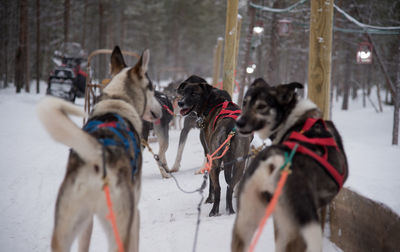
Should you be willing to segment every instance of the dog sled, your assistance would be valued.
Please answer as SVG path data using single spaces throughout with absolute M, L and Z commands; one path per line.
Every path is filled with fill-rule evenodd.
M 100 82 L 100 81 L 93 76 L 94 70 L 93 72 L 92 65 L 93 61 L 95 58 L 95 56 L 106 55 L 112 55 L 112 49 L 99 49 L 90 53 L 87 60 L 87 68 L 88 78 L 86 78 L 85 93 L 85 97 L 84 108 L 86 113 L 90 113 L 93 107 L 101 93 L 103 88 L 107 85 L 110 79 L 105 79 Z M 129 51 L 122 51 L 123 56 L 131 56 L 138 59 L 141 57 L 137 53 Z

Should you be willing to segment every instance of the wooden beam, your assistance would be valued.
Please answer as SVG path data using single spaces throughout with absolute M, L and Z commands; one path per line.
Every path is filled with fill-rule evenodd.
M 239 53 L 240 41 L 240 37 L 242 21 L 242 17 L 239 15 L 238 14 L 237 21 L 236 33 L 235 48 L 235 57 L 234 68 L 233 86 L 233 90 L 235 89 L 236 85 L 235 83 L 237 78 L 237 68 L 239 56 L 238 53 Z
M 234 75 L 235 58 L 236 46 L 237 22 L 238 10 L 238 0 L 227 0 L 226 22 L 225 37 L 224 52 L 223 75 L 223 89 L 225 90 L 232 96 L 233 91 Z
M 329 216 L 330 240 L 336 244 L 340 248 L 344 251 L 360 252 L 367 251 L 397 251 L 400 246 L 400 240 L 398 235 L 400 232 L 400 217 L 394 212 L 383 204 L 367 198 L 346 188 L 342 188 L 329 207 Z
M 333 0 L 311 0 L 310 34 L 309 43 L 308 83 L 308 98 L 314 102 L 322 111 L 324 119 L 329 119 L 330 98 L 329 91 L 330 93 L 331 61 L 332 35 L 333 7 Z
M 223 38 L 219 37 L 217 40 L 217 44 L 214 51 L 214 62 L 213 77 L 212 84 L 215 88 L 217 85 L 219 80 L 220 74 L 221 62 L 222 52 L 222 48 Z
M 250 19 L 246 37 L 244 43 L 244 56 L 242 62 L 241 73 L 239 85 L 240 86 L 237 104 L 241 107 L 243 102 L 244 90 L 247 85 L 246 80 L 246 73 L 247 75 L 246 69 L 250 61 L 251 41 L 253 34 L 253 29 L 255 22 L 255 8 L 252 7 L 248 5 L 248 18 Z

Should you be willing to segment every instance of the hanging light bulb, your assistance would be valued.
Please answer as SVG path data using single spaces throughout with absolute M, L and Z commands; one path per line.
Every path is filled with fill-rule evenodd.
M 362 42 L 359 44 L 359 48 L 357 52 L 357 63 L 360 64 L 371 64 L 372 62 L 372 44 L 371 44 L 368 42 Z
M 257 21 L 253 28 L 253 32 L 257 34 L 262 34 L 264 31 L 263 23 L 260 19 L 259 21 Z

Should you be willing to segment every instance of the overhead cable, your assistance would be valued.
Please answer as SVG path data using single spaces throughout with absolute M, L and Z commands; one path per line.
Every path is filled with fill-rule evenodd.
M 300 0 L 300 1 L 286 8 L 280 9 L 276 8 L 272 8 L 255 4 L 251 2 L 249 4 L 251 7 L 265 11 L 273 12 L 277 13 L 281 13 L 288 12 L 307 1 L 308 0 Z
M 360 27 L 368 29 L 385 30 L 400 30 L 400 26 L 394 26 L 386 27 L 370 25 L 362 23 L 357 20 L 340 8 L 336 5 L 334 3 L 334 8 L 339 12 L 345 16 L 348 20 Z

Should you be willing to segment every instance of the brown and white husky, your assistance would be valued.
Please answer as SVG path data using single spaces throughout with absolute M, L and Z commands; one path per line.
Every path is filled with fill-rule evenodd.
M 137 63 L 134 67 L 127 67 L 119 47 L 114 48 L 111 58 L 111 67 L 112 79 L 104 90 L 99 102 L 95 106 L 88 118 L 88 122 L 82 129 L 72 122 L 68 115 L 85 116 L 84 111 L 79 107 L 58 98 L 48 97 L 39 103 L 37 109 L 39 117 L 47 130 L 55 140 L 64 144 L 71 148 L 65 177 L 58 194 L 55 213 L 55 224 L 51 243 L 52 251 L 69 251 L 74 239 L 79 236 L 79 251 L 88 251 L 93 224 L 93 215 L 97 216 L 102 224 L 108 238 L 110 251 L 116 251 L 117 247 L 112 227 L 107 217 L 109 213 L 103 188 L 106 180 L 109 188 L 118 230 L 125 251 L 138 251 L 139 243 L 139 217 L 138 202 L 140 197 L 142 160 L 140 141 L 140 137 L 142 129 L 142 118 L 148 120 L 158 119 L 161 115 L 161 106 L 154 98 L 154 91 L 152 83 L 147 74 L 150 53 L 146 49 Z

